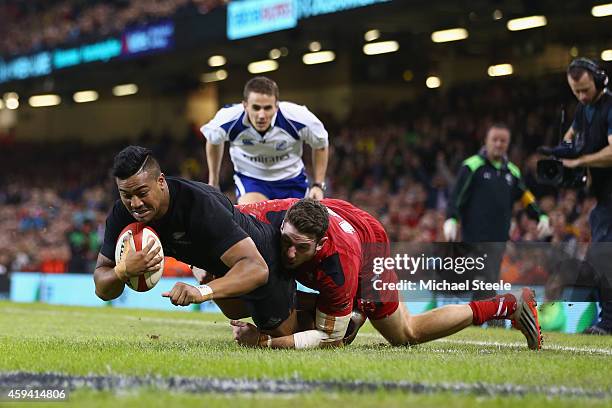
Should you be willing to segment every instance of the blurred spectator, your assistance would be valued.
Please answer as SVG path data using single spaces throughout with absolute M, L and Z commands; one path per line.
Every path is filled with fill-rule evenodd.
M 49 0 L 45 1 L 37 0 L 24 1 L 16 0 L 5 0 L 0 3 L 0 55 L 6 58 L 61 46 L 67 46 L 95 40 L 120 33 L 131 25 L 140 25 L 171 17 L 180 12 L 190 10 L 204 15 L 218 6 L 225 4 L 228 0 L 158 0 L 154 1 L 132 0 L 113 0 L 109 1 L 93 0 Z
M 520 96 L 543 87 L 553 88 L 556 82 L 509 80 L 453 89 L 445 95 L 427 95 L 421 100 L 384 109 L 368 110 L 368 116 L 355 109 L 344 123 L 337 124 L 324 113 L 315 112 L 330 124 L 331 142 L 328 174 L 329 196 L 350 201 L 377 217 L 387 229 L 391 241 L 428 242 L 440 241 L 449 191 L 463 158 L 476 153 L 487 127 L 495 120 L 509 122 L 514 137 L 510 154 L 522 170 L 542 209 L 555 215 L 553 241 L 576 240 L 576 254 L 583 257 L 590 235 L 587 219 L 595 201 L 573 190 L 558 192 L 540 188 L 532 174 L 537 157 L 531 148 L 547 142 L 556 131 L 551 126 L 559 101 L 526 101 Z M 112 166 L 108 161 L 124 144 L 116 142 L 91 146 L 73 141 L 51 144 L 39 144 L 17 140 L 2 146 L 0 169 L 0 262 L 9 271 L 91 272 L 103 232 L 106 213 L 115 199 L 115 189 L 107 188 L 112 181 L 106 171 Z M 206 167 L 194 153 L 199 142 L 191 130 L 191 141 L 174 141 L 152 131 L 147 134 L 147 144 L 158 152 L 162 167 L 168 169 L 170 175 L 186 175 L 195 180 L 207 180 Z M 523 242 L 535 239 L 534 223 L 514 207 L 510 241 Z M 502 271 L 509 270 L 516 276 L 540 272 L 511 254 L 503 260 Z M 222 168 L 221 183 L 231 197 L 232 166 Z M 107 2 L 115 8 L 133 2 L 126 0 Z M 63 3 L 51 0 L 47 6 L 27 6 L 47 8 Z M 80 7 L 87 8 L 97 2 L 83 2 Z M 23 166 L 35 158 L 36 166 Z M 102 16 L 105 6 L 96 10 Z

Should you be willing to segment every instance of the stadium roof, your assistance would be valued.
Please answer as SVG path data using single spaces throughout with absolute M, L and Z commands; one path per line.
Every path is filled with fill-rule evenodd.
M 389 2 L 300 20 L 296 28 L 238 40 L 228 40 L 225 34 L 227 7 L 220 7 L 205 15 L 182 16 L 176 22 L 176 50 L 169 53 L 67 69 L 49 76 L 36 78 L 20 83 L 0 84 L 0 91 L 24 88 L 33 92 L 79 89 L 129 82 L 136 78 L 147 84 L 151 92 L 178 92 L 197 87 L 205 73 L 214 73 L 217 68 L 227 71 L 223 76 L 240 82 L 252 75 L 247 70 L 248 63 L 268 58 L 270 50 L 285 47 L 289 54 L 276 60 L 280 67 L 273 75 L 282 78 L 304 78 L 304 85 L 316 77 L 350 83 L 386 83 L 411 79 L 422 79 L 431 74 L 443 75 L 451 83 L 486 78 L 487 66 L 504 63 L 513 64 L 515 74 L 535 76 L 562 71 L 571 58 L 576 55 L 598 57 L 603 50 L 612 47 L 611 17 L 596 18 L 591 13 L 592 7 L 600 2 L 572 0 L 560 2 L 550 0 L 538 2 L 511 0 L 457 2 L 449 0 L 431 2 L 422 0 L 406 1 L 394 0 Z M 373 56 L 364 55 L 363 47 L 367 42 L 363 35 L 370 30 L 378 30 L 378 41 L 397 41 L 399 48 L 396 52 Z M 334 62 L 306 68 L 301 59 L 313 41 L 319 42 L 321 50 L 334 51 Z M 546 26 L 520 31 L 510 31 L 507 26 L 508 20 L 528 16 L 546 16 Z M 439 43 L 432 42 L 433 31 L 460 28 L 466 30 L 467 38 L 458 41 Z M 227 63 L 221 68 L 208 67 L 207 58 L 216 54 L 225 56 Z

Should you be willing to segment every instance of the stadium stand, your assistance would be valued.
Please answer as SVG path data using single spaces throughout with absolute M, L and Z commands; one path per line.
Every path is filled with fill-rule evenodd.
M 330 162 L 330 192 L 333 197 L 348 200 L 378 217 L 386 228 L 392 241 L 413 242 L 433 242 L 442 240 L 442 227 L 447 196 L 462 158 L 478 150 L 487 125 L 494 121 L 506 121 L 513 130 L 510 159 L 519 165 L 544 210 L 559 215 L 553 240 L 585 242 L 589 237 L 587 215 L 593 204 L 592 200 L 570 190 L 558 192 L 536 184 L 534 176 L 535 147 L 556 142 L 558 101 L 530 105 L 524 96 L 536 86 L 528 81 L 509 81 L 504 83 L 484 83 L 451 90 L 444 99 L 434 96 L 416 103 L 406 103 L 386 110 L 363 112 L 355 110 L 344 123 L 337 123 L 324 112 L 319 113 L 329 125 L 333 158 Z M 39 144 L 20 142 L 4 138 L 3 150 L 7 159 L 0 162 L 0 195 L 0 229 L 7 232 L 0 237 L 1 264 L 13 271 L 92 272 L 103 233 L 105 213 L 113 199 L 110 179 L 105 170 L 110 167 L 109 158 L 128 141 L 92 146 L 76 143 Z M 167 135 L 146 133 L 138 136 L 139 142 L 152 146 L 168 173 L 206 181 L 205 164 L 201 160 L 201 137 L 190 128 L 182 143 L 171 141 Z M 517 210 L 512 224 L 511 239 L 516 242 L 535 240 L 535 222 Z M 222 174 L 222 188 L 232 196 L 231 166 L 226 159 Z M 508 277 L 517 270 L 508 257 L 502 275 Z M 536 84 L 544 89 L 555 84 L 548 81 Z M 36 166 L 27 166 L 33 157 L 37 157 Z
M 222 0 L 169 0 L 153 1 L 119 0 L 108 1 L 92 0 L 70 1 L 65 0 L 43 1 L 22 1 L 10 0 L 0 3 L 0 55 L 5 57 L 32 52 L 58 46 L 65 46 L 90 40 L 117 33 L 132 25 L 140 25 L 177 15 L 179 13 L 197 13 L 204 14 L 227 2 Z

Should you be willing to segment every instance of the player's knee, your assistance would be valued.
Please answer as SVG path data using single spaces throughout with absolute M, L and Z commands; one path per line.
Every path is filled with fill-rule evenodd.
M 418 330 L 416 330 L 413 326 L 409 324 L 405 324 L 403 328 L 404 341 L 404 345 L 414 345 L 419 344 L 423 342 L 423 338 L 422 337 Z
M 406 346 L 415 345 L 421 343 L 422 341 L 421 337 L 415 331 L 410 328 L 400 328 L 394 333 L 388 333 L 385 337 L 392 346 Z
M 411 324 L 411 319 L 410 318 L 404 319 L 401 323 L 394 327 L 384 336 L 389 342 L 393 346 L 407 346 L 419 344 L 423 342 L 423 337 L 421 333 Z

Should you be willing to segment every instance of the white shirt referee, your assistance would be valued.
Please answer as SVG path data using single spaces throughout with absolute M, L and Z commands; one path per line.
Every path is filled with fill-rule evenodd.
M 265 77 L 255 77 L 245 84 L 243 103 L 221 108 L 210 122 L 202 126 L 201 130 L 206 139 L 206 152 L 209 174 L 209 185 L 219 186 L 219 174 L 225 142 L 230 142 L 230 157 L 234 165 L 236 190 L 239 204 L 292 197 L 303 198 L 308 191 L 308 196 L 317 199 L 323 198 L 325 187 L 324 182 L 328 159 L 328 134 L 320 120 L 305 107 L 289 102 L 278 102 L 278 88 L 275 82 Z M 313 155 L 313 182 L 309 186 L 302 159 L 304 141 L 312 147 Z

